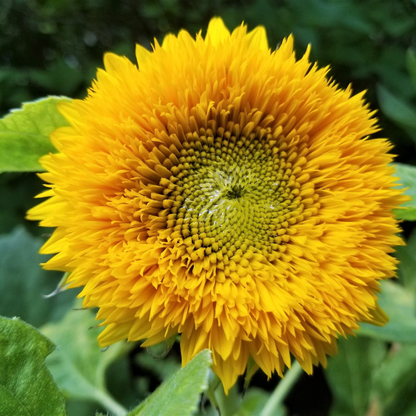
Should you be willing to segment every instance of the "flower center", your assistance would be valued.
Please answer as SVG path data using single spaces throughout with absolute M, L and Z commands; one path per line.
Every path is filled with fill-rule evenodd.
M 282 237 L 288 225 L 286 221 L 291 217 L 291 212 L 299 206 L 300 202 L 291 191 L 296 182 L 290 180 L 291 172 L 290 165 L 285 162 L 286 153 L 280 151 L 272 135 L 263 128 L 263 134 L 252 135 L 248 138 L 239 136 L 207 137 L 194 134 L 188 136 L 177 158 L 177 163 L 171 170 L 173 176 L 163 182 L 169 190 L 168 198 L 173 202 L 163 204 L 170 207 L 166 222 L 171 238 L 180 238 L 190 250 L 198 250 L 200 258 L 221 251 L 232 257 L 241 247 L 242 252 L 248 250 L 261 253 L 271 260 L 275 258 L 273 254 L 284 241 Z
M 226 197 L 229 199 L 237 199 L 243 196 L 246 192 L 246 191 L 243 186 L 239 185 L 232 185 L 228 191 L 227 190 Z

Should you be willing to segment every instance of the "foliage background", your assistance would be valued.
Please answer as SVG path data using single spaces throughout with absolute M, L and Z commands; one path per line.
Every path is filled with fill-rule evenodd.
M 271 47 L 276 47 L 284 36 L 294 33 L 298 57 L 304 52 L 308 43 L 312 44 L 311 59 L 321 66 L 331 65 L 330 75 L 344 88 L 351 82 L 355 93 L 367 89 L 367 98 L 372 108 L 377 109 L 383 136 L 391 138 L 398 162 L 416 165 L 416 60 L 411 64 L 408 51 L 416 48 L 416 0 L 215 0 L 208 2 L 192 0 L 0 0 L 0 116 L 28 101 L 49 95 L 64 95 L 75 98 L 83 98 L 97 68 L 102 66 L 103 52 L 110 51 L 125 55 L 134 61 L 134 44 L 139 43 L 149 48 L 154 37 L 160 41 L 167 32 L 177 33 L 183 27 L 193 34 L 206 28 L 211 16 L 221 16 L 230 29 L 244 21 L 252 29 L 258 25 L 265 25 Z M 328 415 L 380 415 L 382 405 L 385 414 L 416 415 L 416 402 L 412 394 L 416 385 L 416 344 L 406 344 L 400 339 L 363 331 L 373 338 L 361 337 L 340 345 L 340 355 L 330 363 L 330 372 L 317 369 L 313 377 L 303 375 L 287 398 L 285 404 L 289 415 L 321 416 Z M 32 198 L 43 188 L 36 174 L 20 174 L 2 173 L 0 179 L 0 314 L 8 316 L 17 315 L 36 326 L 57 325 L 71 307 L 76 291 L 66 292 L 51 299 L 43 299 L 41 295 L 53 291 L 61 276 L 57 273 L 41 271 L 37 264 L 44 260 L 36 253 L 47 231 L 25 220 L 25 211 L 37 202 Z M 133 407 L 179 366 L 179 350 L 175 347 L 165 362 L 151 361 L 145 351 L 135 348 L 122 354 L 110 364 L 106 375 L 109 392 L 126 407 Z M 404 278 L 396 286 L 410 308 L 405 310 L 414 318 L 414 289 L 416 285 L 416 236 L 411 222 L 403 222 L 404 235 L 410 242 L 409 247 L 400 249 L 397 254 L 402 261 L 399 275 Z M 107 411 L 96 403 L 67 391 L 69 415 L 93 415 L 96 410 Z M 264 398 L 279 383 L 277 376 L 267 383 L 265 375 L 257 374 L 251 383 Z M 393 308 L 400 309 L 404 304 L 397 303 Z

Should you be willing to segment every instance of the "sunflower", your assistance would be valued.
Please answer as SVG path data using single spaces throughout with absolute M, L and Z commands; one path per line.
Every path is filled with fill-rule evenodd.
M 84 308 L 99 307 L 97 317 L 105 327 L 98 339 L 103 347 L 124 339 L 131 341 L 145 340 L 142 346 L 151 346 L 179 333 L 183 366 L 205 347 L 213 351 L 213 368 L 227 391 L 244 371 L 250 357 L 270 377 L 275 370 L 281 377 L 293 354 L 308 374 L 319 363 L 326 365 L 326 356 L 336 353 L 336 336 L 354 333 L 360 320 L 382 325 L 387 319 L 376 303 L 380 280 L 394 276 L 396 261 L 389 253 L 402 242 L 392 210 L 405 200 L 396 188 L 387 139 L 368 139 L 379 128 L 361 93 L 353 96 L 350 86 L 345 91 L 327 78 L 328 68 L 321 69 L 308 61 L 309 48 L 300 60 L 295 59 L 292 36 L 285 39 L 276 51 L 270 50 L 263 26 L 249 32 L 244 24 L 230 33 L 220 18 L 213 18 L 204 39 L 200 32 L 194 40 L 186 31 L 166 36 L 161 46 L 155 41 L 152 53 L 138 45 L 136 51 L 138 67 L 125 58 L 109 53 L 104 56 L 105 70 L 99 70 L 86 99 L 63 104 L 58 108 L 71 125 L 57 130 L 50 137 L 58 152 L 41 158 L 48 190 L 39 196 L 49 198 L 29 211 L 29 218 L 55 230 L 40 252 L 55 255 L 43 267 L 67 272 L 69 287 L 83 287 Z

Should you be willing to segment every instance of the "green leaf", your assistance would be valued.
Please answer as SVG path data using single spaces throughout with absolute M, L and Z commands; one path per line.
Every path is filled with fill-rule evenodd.
M 349 338 L 348 340 L 340 339 L 338 346 L 339 351 L 337 355 L 329 360 L 329 362 L 326 374 L 333 396 L 333 406 L 331 410 L 331 416 L 361 416 L 365 415 L 369 405 L 370 394 L 372 387 L 372 374 L 384 357 L 386 353 L 384 343 L 366 338 Z
M 396 254 L 396 258 L 400 261 L 399 268 L 399 275 L 402 283 L 408 288 L 413 289 L 416 284 L 416 259 L 415 252 L 411 250 L 409 246 L 400 246 L 395 248 Z
M 103 412 L 105 416 L 110 416 L 102 406 L 98 405 L 94 402 L 82 400 L 71 399 L 67 399 L 66 404 L 67 416 L 92 416 L 97 414 L 97 412 Z
M 250 388 L 247 392 L 243 399 L 241 407 L 235 416 L 261 416 L 262 412 L 270 398 L 270 393 L 258 388 Z M 274 410 L 274 416 L 285 416 L 286 412 L 284 408 L 280 405 Z
M 127 416 L 184 416 L 191 415 L 196 408 L 200 394 L 207 388 L 209 370 L 212 363 L 211 354 L 209 350 L 204 350 L 197 354 L 185 367 L 181 369 L 167 380 L 150 396 Z
M 400 280 L 405 287 L 413 292 L 416 300 L 416 247 L 412 247 L 408 242 L 406 246 L 400 246 L 395 248 L 396 253 L 396 257 L 399 261 L 399 268 L 398 273 Z
M 407 69 L 412 80 L 415 90 L 416 92 L 416 55 L 415 51 L 409 48 L 406 55 L 406 61 Z
M 135 378 L 136 368 L 132 363 L 130 359 L 130 354 L 125 354 L 125 355 L 111 364 L 106 371 L 106 384 L 107 390 L 115 400 L 128 409 L 132 409 L 145 398 L 150 394 L 149 389 L 144 393 L 138 388 L 139 380 Z M 127 346 L 134 348 L 138 345 L 130 342 Z M 147 378 L 143 377 L 141 371 L 139 379 L 145 379 L 149 381 Z M 94 412 L 89 412 L 88 416 L 92 414 Z M 74 416 L 78 416 L 80 415 L 75 413 Z M 102 412 L 104 409 L 100 408 Z
M 409 292 L 413 294 L 413 304 L 416 305 L 416 247 L 410 245 L 409 241 L 406 246 L 395 247 L 396 253 L 396 258 L 400 261 L 399 265 L 398 274 L 400 280 L 403 285 Z
M 396 209 L 395 214 L 398 219 L 413 221 L 416 221 L 416 167 L 409 165 L 399 163 L 395 163 L 396 174 L 400 179 L 401 188 L 409 188 L 404 191 L 404 194 L 412 198 L 410 201 L 406 202 L 401 206 L 406 209 Z M 414 116 L 416 122 L 416 112 Z
M 47 299 L 43 296 L 52 292 L 59 283 L 62 273 L 43 270 L 39 264 L 48 258 L 39 254 L 38 252 L 43 243 L 42 239 L 34 237 L 22 226 L 18 226 L 10 234 L 0 235 L 0 292 L 8 296 L 2 296 L 0 304 L 0 314 L 7 316 L 18 316 L 32 325 L 38 327 L 51 320 L 60 320 L 72 306 L 76 291 L 67 291 Z
M 103 352 L 99 347 L 96 339 L 100 331 L 94 318 L 94 314 L 89 310 L 71 310 L 62 321 L 44 326 L 40 331 L 54 341 L 58 348 L 46 361 L 48 367 L 61 390 L 67 397 L 95 401 L 110 411 L 118 415 L 126 415 L 126 410 L 110 396 L 105 386 L 105 373 L 107 368 L 112 362 L 126 353 L 134 344 L 128 344 L 124 342 L 115 344 Z
M 13 416 L 17 415 L 28 416 L 52 416 L 65 415 L 65 401 L 46 367 L 44 360 L 55 348 L 53 343 L 31 326 L 16 318 L 11 319 L 0 316 L 0 415 L 5 416 Z
M 409 237 L 406 242 L 406 246 L 402 246 L 396 247 L 396 258 L 400 261 L 399 266 L 398 273 L 400 280 L 406 289 L 410 290 L 413 294 L 414 301 L 416 304 L 416 229 L 414 229 L 412 233 Z
M 139 365 L 142 368 L 152 373 L 159 379 L 162 381 L 166 379 L 180 369 L 180 363 L 174 357 L 168 356 L 162 359 L 156 359 L 151 356 L 147 351 L 143 350 L 135 356 L 135 360 Z
M 250 356 L 248 361 L 245 375 L 244 382 L 244 390 L 247 390 L 249 386 L 251 380 L 255 373 L 258 371 L 259 367 L 251 356 Z
M 170 338 L 161 342 L 161 343 L 147 347 L 146 349 L 148 353 L 153 359 L 158 360 L 165 358 L 167 356 L 175 342 L 177 335 L 175 335 Z
M 377 88 L 379 104 L 384 114 L 406 131 L 411 138 L 416 142 L 416 109 L 398 98 L 387 90 L 384 86 L 380 85 Z
M 238 387 L 236 384 L 228 391 L 228 395 L 225 394 L 223 386 L 221 382 L 220 382 L 215 390 L 214 395 L 215 395 L 216 403 L 219 409 L 219 413 L 223 416 L 232 416 L 237 415 L 241 405 L 242 401 L 241 396 L 238 391 Z
M 397 283 L 389 281 L 384 281 L 381 283 L 382 291 L 379 297 L 379 303 L 381 307 L 386 313 L 390 320 L 384 327 L 379 327 L 365 323 L 360 324 L 360 328 L 357 334 L 390 342 L 416 342 L 416 325 L 415 306 L 413 293 L 407 290 Z
M 416 349 L 414 344 L 402 345 L 394 344 L 391 352 L 387 358 L 381 363 L 374 376 L 374 385 L 375 395 L 383 410 L 383 416 L 389 416 L 404 415 L 416 405 L 416 397 L 414 393 L 416 390 Z M 416 413 L 407 413 L 413 415 Z
M 10 113 L 0 120 L 0 172 L 9 171 L 42 171 L 44 170 L 38 161 L 40 157 L 56 150 L 49 139 L 50 135 L 56 128 L 69 125 L 64 117 L 59 113 L 56 107 L 58 103 L 69 101 L 69 98 L 63 97 L 54 97 L 50 97 L 23 104 L 22 109 L 12 110 Z
M 208 398 L 211 405 L 210 409 L 214 412 L 216 413 L 214 414 L 220 413 L 220 411 L 218 403 L 215 392 L 221 383 L 221 382 L 218 376 L 211 370 L 208 375 L 208 384 L 206 390 L 205 388 L 204 396 Z M 200 409 L 202 411 L 206 409 Z M 202 401 L 204 402 L 204 398 Z

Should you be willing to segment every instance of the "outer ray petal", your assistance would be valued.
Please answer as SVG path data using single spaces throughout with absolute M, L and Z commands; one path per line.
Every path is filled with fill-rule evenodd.
M 217 17 L 212 19 L 209 24 L 207 32 L 206 41 L 211 43 L 214 46 L 216 46 L 230 38 L 230 33 L 224 24 L 222 19 Z
M 248 348 L 244 343 L 241 348 L 240 354 L 235 358 L 231 355 L 226 360 L 222 359 L 219 355 L 213 352 L 213 359 L 214 363 L 212 369 L 217 375 L 220 379 L 222 383 L 224 388 L 225 394 L 228 394 L 229 389 L 234 385 L 238 377 L 244 373 L 246 368 L 249 356 Z
M 262 51 L 266 51 L 269 49 L 266 31 L 264 27 L 263 26 L 259 26 L 252 31 L 247 34 L 247 38 L 249 39 L 250 45 L 252 47 L 257 49 L 258 50 Z
M 135 53 L 138 65 L 140 69 L 145 63 L 148 58 L 151 57 L 151 52 L 147 49 L 139 44 L 136 44 Z

